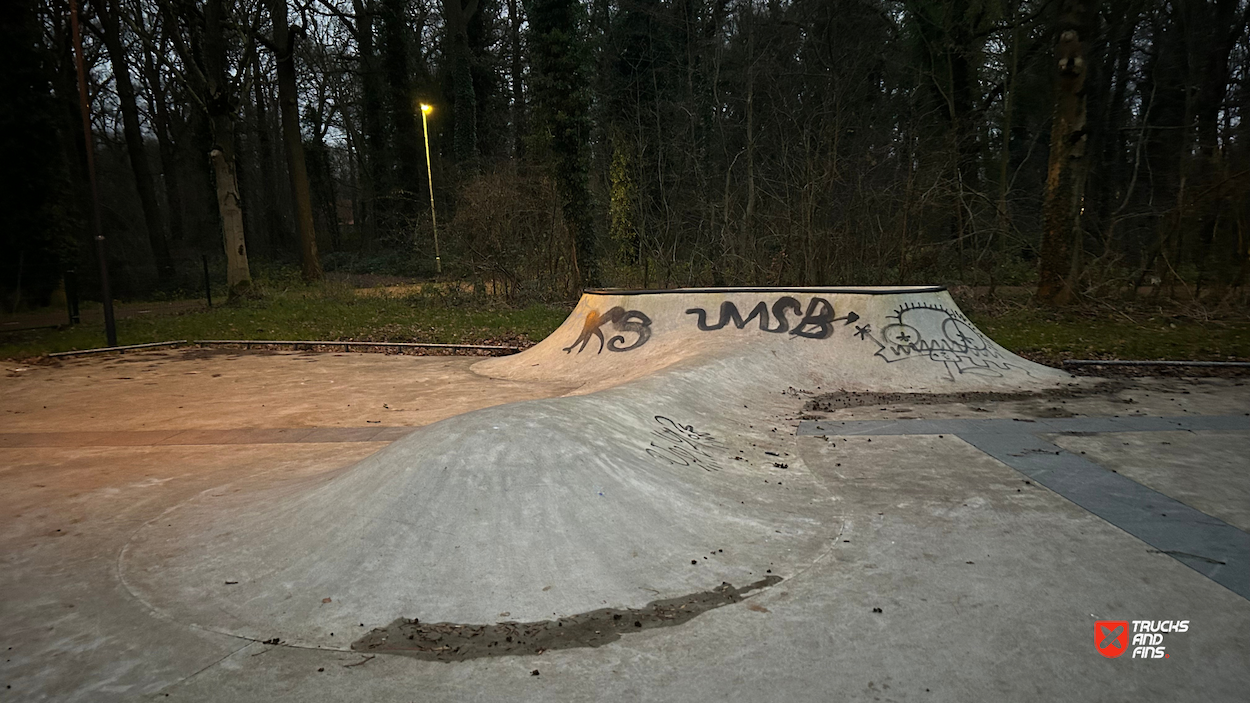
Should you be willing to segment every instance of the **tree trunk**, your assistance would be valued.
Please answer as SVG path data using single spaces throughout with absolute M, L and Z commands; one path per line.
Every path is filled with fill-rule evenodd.
M 739 249 L 744 251 L 753 249 L 752 227 L 754 222 L 757 197 L 755 173 L 755 160 L 754 95 L 755 89 L 753 68 L 749 64 L 754 58 L 754 19 L 752 16 L 747 27 L 747 58 L 745 98 L 745 143 L 746 165 L 745 181 L 747 193 L 744 213 L 741 225 L 741 245 Z M 749 281 L 756 282 L 759 261 L 752 255 L 750 261 L 752 266 Z
M 205 28 L 204 53 L 206 93 L 205 102 L 212 130 L 213 145 L 209 155 L 215 177 L 218 209 L 221 221 L 224 250 L 227 261 L 227 285 L 232 298 L 246 293 L 251 284 L 240 195 L 236 174 L 235 141 L 235 123 L 236 101 L 227 71 L 228 62 L 225 34 L 225 0 L 208 0 L 204 6 Z
M 233 296 L 249 286 L 251 281 L 246 252 L 242 212 L 234 164 L 233 154 L 227 154 L 222 148 L 215 148 L 209 153 L 215 177 L 218 206 L 222 221 L 222 227 L 225 251 L 227 256 L 227 284 Z
M 513 156 L 517 161 L 524 157 L 524 139 L 527 134 L 523 85 L 522 81 L 524 60 L 522 53 L 521 28 L 522 22 L 518 0 L 507 0 L 510 23 L 509 37 L 510 51 L 511 116 L 513 135 Z
M 1131 158 L 1126 158 L 1129 133 L 1121 129 L 1127 109 L 1125 98 L 1133 49 L 1133 36 L 1140 21 L 1139 9 L 1131 0 L 1120 0 L 1108 7 L 1105 57 L 1094 70 L 1102 73 L 1097 82 L 1096 95 L 1107 95 L 1108 99 L 1096 106 L 1096 130 L 1090 145 L 1097 176 L 1091 184 L 1094 191 L 1087 194 L 1087 207 L 1096 208 L 1089 214 L 1096 218 L 1096 227 L 1102 236 L 1104 254 L 1112 250 L 1118 219 L 1118 211 L 1127 194 L 1127 177 L 1131 170 Z
M 1011 160 L 1011 138 L 1013 127 L 1014 103 L 1019 56 L 1020 34 L 1018 27 L 1014 27 L 1011 31 L 1010 57 L 1007 62 L 1006 73 L 1004 80 L 1004 102 L 998 178 L 998 201 L 996 207 L 996 228 L 991 230 L 990 238 L 986 245 L 986 266 L 989 270 L 990 283 L 988 296 L 993 297 L 996 285 L 994 270 L 998 263 L 997 245 L 1009 235 L 1012 227 L 1010 206 L 1009 202 L 1011 186 L 1010 164 Z
M 1139 276 L 1139 286 L 1150 278 L 1170 279 L 1170 271 L 1155 268 L 1161 256 L 1166 260 L 1168 248 L 1177 235 L 1183 212 L 1187 157 L 1185 148 L 1192 119 L 1192 92 L 1188 86 L 1189 57 L 1182 22 L 1176 21 L 1184 8 L 1174 6 L 1154 12 L 1151 40 L 1152 49 L 1145 67 L 1141 94 L 1150 98 L 1145 102 L 1144 113 L 1150 118 L 1144 126 L 1143 171 L 1142 181 L 1147 192 L 1147 202 L 1153 215 L 1154 240 L 1143 259 L 1144 264 Z
M 458 164 L 475 164 L 477 153 L 476 94 L 473 83 L 471 56 L 467 31 L 469 20 L 477 10 L 477 0 L 468 0 L 462 4 L 462 0 L 442 0 L 448 45 L 451 61 L 454 107 L 453 153 Z
M 270 252 L 279 251 L 288 252 L 294 249 L 292 244 L 293 234 L 289 228 L 289 223 L 279 205 L 276 183 L 277 160 L 273 148 L 268 107 L 268 95 L 257 63 L 253 63 L 253 103 L 256 126 L 257 159 L 259 166 L 262 196 L 266 201 L 257 206 L 263 211 L 260 219 L 264 224 L 266 231 L 265 239 Z
M 1193 62 L 1191 80 L 1198 87 L 1194 110 L 1196 126 L 1197 152 L 1196 178 L 1200 187 L 1194 225 L 1197 234 L 1195 262 L 1198 269 L 1198 286 L 1199 290 L 1209 267 L 1208 260 L 1225 204 L 1227 189 L 1220 186 L 1228 176 L 1220 151 L 1218 123 L 1230 79 L 1230 55 L 1245 29 L 1250 7 L 1238 18 L 1238 0 L 1217 0 L 1203 8 L 1202 21 L 1195 31 L 1193 52 L 1206 60 Z
M 294 33 L 287 21 L 286 0 L 269 0 L 273 29 L 273 39 L 277 63 L 278 89 L 282 128 L 297 229 L 300 238 L 302 277 L 307 283 L 321 279 L 322 272 L 317 253 L 316 234 L 313 219 L 311 197 L 303 143 L 299 123 L 298 91 L 294 61 Z
M 382 119 L 383 107 L 383 89 L 377 69 L 377 61 L 374 50 L 374 16 L 370 5 L 363 0 L 353 0 L 353 8 L 356 20 L 356 37 L 358 46 L 361 93 L 360 103 L 363 138 L 360 150 L 363 177 L 361 217 L 358 225 L 362 248 L 367 248 L 376 239 L 377 211 L 376 199 L 383 186 L 382 180 L 385 138 Z
M 310 190 L 313 201 L 314 218 L 318 230 L 329 237 L 333 251 L 341 251 L 341 234 L 338 218 L 337 197 L 333 169 L 325 138 L 329 127 L 324 118 L 328 102 L 323 95 L 317 108 L 310 108 L 307 113 L 311 136 L 305 147 L 306 165 Z M 349 160 L 353 158 L 350 154 L 355 140 L 350 115 L 343 113 L 341 117 L 349 153 Z
M 1084 85 L 1087 73 L 1085 46 L 1089 14 L 1085 0 L 1063 0 L 1058 21 L 1059 36 L 1056 47 L 1058 74 L 1055 84 L 1055 100 L 1043 215 L 1044 219 L 1037 298 L 1043 303 L 1060 305 L 1068 303 L 1073 292 L 1071 277 L 1073 242 L 1080 231 L 1080 219 L 1086 170 L 1086 102 Z
M 104 43 L 107 47 L 123 119 L 123 130 L 133 174 L 143 213 L 149 242 L 156 266 L 159 280 L 163 286 L 171 283 L 174 273 L 174 269 L 156 196 L 153 174 L 147 157 L 138 115 L 135 92 L 120 35 L 119 19 L 120 9 L 116 0 L 95 4 L 103 26 Z
M 169 236 L 171 242 L 180 242 L 184 237 L 184 229 L 182 207 L 182 190 L 177 168 L 176 148 L 171 135 L 173 126 L 168 105 L 168 98 L 151 50 L 145 43 L 144 50 L 144 71 L 150 90 L 149 108 L 154 119 L 153 130 L 156 134 L 165 188 L 166 208 Z
M 583 8 L 577 0 L 530 0 L 526 8 L 530 22 L 531 38 L 530 44 L 536 78 L 532 92 L 537 114 L 550 134 L 550 147 L 554 163 L 554 180 L 560 195 L 562 218 L 573 240 L 577 280 L 579 286 L 597 286 L 599 281 L 598 245 L 591 209 L 593 204 L 589 184 L 590 149 L 589 142 L 591 129 L 586 50 L 581 24 Z
M 419 109 L 414 100 L 413 86 L 414 82 L 408 44 L 409 27 L 405 1 L 401 0 L 381 0 L 382 11 L 381 34 L 381 56 L 389 101 L 390 125 L 394 135 L 394 152 L 398 162 L 398 179 L 387 184 L 385 196 L 393 196 L 401 214 L 413 214 L 428 198 L 421 132 L 417 124 Z

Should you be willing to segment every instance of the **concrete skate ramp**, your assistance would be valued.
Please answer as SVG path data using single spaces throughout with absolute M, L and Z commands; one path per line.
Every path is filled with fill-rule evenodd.
M 123 552 L 119 570 L 129 591 L 160 613 L 193 626 L 257 639 L 344 649 L 368 630 L 404 618 L 478 624 L 563 617 L 607 607 L 632 608 L 729 584 L 742 586 L 768 576 L 792 577 L 820 558 L 840 534 L 835 501 L 794 454 L 794 425 L 806 391 L 861 390 L 918 392 L 1039 389 L 1072 382 L 1067 374 L 1020 359 L 980 334 L 941 288 L 700 289 L 656 292 L 588 291 L 563 327 L 526 353 L 478 363 L 473 370 L 493 377 L 581 382 L 577 395 L 493 407 L 451 418 L 418 430 L 353 467 L 304 480 L 274 480 L 262 491 L 227 486 L 209 491 L 142 527 Z
M 893 388 L 913 390 L 1031 388 L 1042 382 L 1070 378 L 1067 374 L 1023 360 L 986 338 L 960 311 L 944 288 L 932 286 L 914 287 L 736 288 L 647 291 L 609 290 L 587 292 L 562 326 L 540 344 L 522 354 L 479 362 L 473 369 L 485 375 L 520 380 L 558 380 L 584 383 L 578 393 L 590 393 L 674 366 L 717 364 L 736 367 L 742 374 L 722 380 L 722 385 L 793 383 L 804 378 L 875 390 Z

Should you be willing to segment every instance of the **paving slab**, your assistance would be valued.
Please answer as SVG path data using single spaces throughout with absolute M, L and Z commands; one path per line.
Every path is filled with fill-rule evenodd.
M 1127 433 L 1110 436 L 1053 436 L 1051 441 L 1070 452 L 1087 456 L 1098 464 L 1239 528 L 1250 533 L 1250 444 L 1245 433 L 1158 432 L 1154 433 Z

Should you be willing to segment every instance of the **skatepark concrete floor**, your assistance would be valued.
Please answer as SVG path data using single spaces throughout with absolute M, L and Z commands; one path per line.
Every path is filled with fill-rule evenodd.
M 1250 687 L 1250 600 L 951 433 L 837 433 L 836 423 L 926 420 L 1235 416 L 1250 414 L 1250 389 L 1242 379 L 1136 379 L 1081 392 L 1001 398 L 971 395 L 934 403 L 902 395 L 819 398 L 821 392 L 798 390 L 781 398 L 776 426 L 794 460 L 778 458 L 760 484 L 760 491 L 822 491 L 819 509 L 837 530 L 817 557 L 779 574 L 780 583 L 666 627 L 640 628 L 600 644 L 448 662 L 344 649 L 319 649 L 197 627 L 147 603 L 122 581 L 122 556 L 137 532 L 198 495 L 247 493 L 343 470 L 422 426 L 487 406 L 574 393 L 578 384 L 495 379 L 470 372 L 473 358 L 182 350 L 77 359 L 55 367 L 7 365 L 0 387 L 0 701 L 438 701 L 442 700 L 877 701 L 1074 700 L 1241 701 Z M 1250 431 L 1177 430 L 1043 434 L 1061 448 L 1243 531 L 1250 529 Z M 1188 632 L 1166 635 L 1166 659 L 1106 658 L 1093 645 L 1095 620 L 1189 620 Z M 386 623 L 368 622 L 351 639 Z

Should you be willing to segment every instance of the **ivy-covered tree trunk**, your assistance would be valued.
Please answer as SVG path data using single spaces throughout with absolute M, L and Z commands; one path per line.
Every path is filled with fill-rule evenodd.
M 589 89 L 587 71 L 589 59 L 582 31 L 583 5 L 576 0 L 527 0 L 526 7 L 530 29 L 530 52 L 534 75 L 531 93 L 535 119 L 547 138 L 551 154 L 555 182 L 560 196 L 563 220 L 572 237 L 579 286 L 597 286 L 600 281 L 596 235 L 594 227 L 589 179 L 590 155 L 589 141 L 591 129 Z

